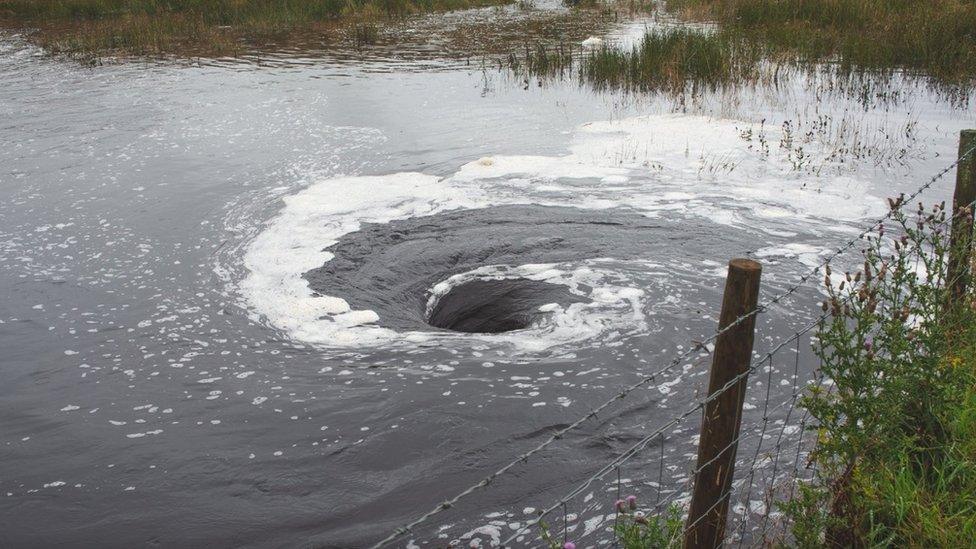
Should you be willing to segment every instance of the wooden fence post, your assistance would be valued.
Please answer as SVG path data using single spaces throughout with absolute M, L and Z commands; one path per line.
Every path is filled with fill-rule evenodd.
M 951 285 L 950 298 L 955 304 L 965 295 L 970 276 L 969 270 L 972 248 L 973 216 L 959 215 L 953 218 L 950 241 L 948 273 L 948 280 Z M 953 199 L 953 207 L 951 212 L 954 216 L 959 208 L 971 205 L 976 199 L 976 152 L 970 153 L 967 158 L 962 157 L 976 145 L 976 130 L 962 130 L 960 136 L 956 183 Z
M 709 396 L 713 395 L 741 375 L 741 379 L 705 404 L 704 409 L 694 487 L 684 541 L 684 549 L 717 548 L 723 541 L 735 460 L 748 372 L 752 356 L 756 315 L 752 315 L 718 337 L 713 355 L 709 384 Z M 729 265 L 719 325 L 721 331 L 739 318 L 754 311 L 757 305 L 762 265 L 749 259 L 732 259 Z

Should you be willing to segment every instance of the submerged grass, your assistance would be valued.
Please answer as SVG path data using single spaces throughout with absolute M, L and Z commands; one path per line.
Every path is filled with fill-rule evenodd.
M 706 34 L 694 29 L 677 28 L 672 30 L 647 33 L 638 45 L 630 50 L 622 50 L 609 46 L 587 51 L 563 45 L 547 48 L 540 46 L 526 52 L 523 57 L 509 56 L 509 68 L 524 76 L 544 78 L 574 76 L 598 89 L 621 89 L 629 91 L 681 91 L 688 87 L 713 89 L 724 85 L 752 82 L 760 77 L 758 50 L 746 43 L 721 34 Z
M 506 4 L 510 0 L 0 0 L 0 27 L 19 29 L 35 29 L 31 39 L 51 52 L 78 56 L 180 54 L 203 55 L 224 55 L 238 53 L 245 45 L 280 40 L 293 33 L 319 32 L 336 36 L 344 23 L 353 25 L 353 37 L 358 45 L 376 40 L 375 20 L 403 17 L 410 14 Z
M 584 78 L 600 87 L 635 89 L 646 91 L 662 87 L 674 89 L 684 87 L 686 81 L 697 85 L 713 88 L 727 82 L 751 80 L 757 77 L 754 52 L 744 44 L 720 34 L 704 34 L 690 29 L 678 29 L 671 32 L 647 34 L 639 45 L 628 53 L 608 48 L 602 48 L 588 56 L 581 68 Z

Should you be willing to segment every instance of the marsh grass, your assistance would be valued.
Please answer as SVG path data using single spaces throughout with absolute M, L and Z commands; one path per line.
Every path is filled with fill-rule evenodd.
M 30 38 L 52 53 L 94 57 L 105 55 L 234 55 L 247 47 L 286 39 L 293 34 L 319 33 L 328 41 L 349 34 L 358 46 L 376 41 L 378 21 L 400 18 L 411 14 L 507 4 L 510 0 L 0 0 L 0 27 L 35 29 Z
M 364 21 L 354 24 L 352 32 L 355 45 L 359 48 L 374 44 L 379 40 L 379 26 L 371 21 Z
M 971 80 L 976 73 L 976 3 L 969 0 L 765 0 L 670 0 L 667 7 L 687 19 L 713 21 L 719 24 L 722 32 L 761 45 L 771 57 L 804 63 L 833 61 L 846 70 L 884 70 L 896 68 L 921 71 L 947 82 Z
M 719 34 L 705 34 L 689 29 L 678 29 L 671 31 L 646 34 L 640 44 L 627 53 L 604 47 L 588 55 L 581 67 L 582 77 L 600 88 L 652 91 L 660 88 L 675 89 L 683 88 L 686 83 L 713 89 L 729 82 L 751 81 L 758 77 L 757 59 L 754 52 L 744 44 Z
M 548 79 L 573 77 L 600 90 L 651 91 L 669 91 L 684 90 L 688 85 L 713 88 L 725 83 L 753 78 L 758 72 L 751 69 L 752 65 L 741 61 L 734 45 L 718 38 L 701 35 L 696 31 L 681 29 L 665 33 L 648 33 L 639 44 L 629 51 L 625 51 L 606 46 L 590 51 L 568 44 L 526 47 L 523 55 L 511 54 L 508 60 L 509 69 L 524 78 Z
M 895 93 L 889 85 L 897 71 L 902 74 L 901 85 L 925 84 L 939 95 L 957 103 L 968 96 L 976 79 L 976 2 L 965 0 L 936 0 L 928 3 L 905 0 L 670 0 L 666 8 L 686 22 L 716 23 L 716 28 L 667 27 L 648 30 L 639 44 L 627 51 L 608 46 L 589 52 L 578 47 L 569 55 L 566 48 L 527 51 L 524 57 L 509 60 L 509 64 L 521 77 L 547 79 L 571 75 L 596 88 L 642 92 L 651 91 L 689 92 L 761 83 L 774 86 L 792 74 L 822 72 L 854 98 L 873 102 L 871 95 Z

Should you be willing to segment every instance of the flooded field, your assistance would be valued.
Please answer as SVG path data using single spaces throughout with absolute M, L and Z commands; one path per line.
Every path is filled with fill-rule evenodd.
M 884 83 L 840 86 L 818 71 L 791 75 L 767 86 L 703 90 L 690 95 L 597 92 L 572 78 L 541 81 L 512 74 L 496 60 L 460 55 L 447 44 L 300 53 L 291 51 L 206 61 L 133 61 L 90 68 L 49 56 L 10 32 L 0 38 L 0 476 L 0 546 L 368 546 L 477 481 L 715 331 L 727 260 L 745 255 L 763 262 L 763 296 L 781 292 L 886 209 L 885 198 L 915 189 L 955 159 L 958 131 L 973 124 L 969 96 L 948 98 L 908 77 L 892 74 Z M 492 545 L 648 431 L 670 419 L 703 391 L 709 357 L 706 350 L 403 539 L 396 546 Z M 668 435 L 668 444 L 629 464 L 623 475 L 638 489 L 663 450 L 669 458 L 664 490 L 683 491 L 696 442 L 697 419 Z M 819 312 L 818 291 L 811 285 L 759 317 L 756 352 L 763 352 Z M 572 512 L 597 546 L 614 491 L 600 483 Z M 595 27 L 609 43 L 630 44 L 653 20 L 617 21 L 566 34 L 576 41 Z M 930 203 L 951 196 L 949 180 L 939 180 L 923 198 Z M 453 30 L 490 9 L 442 16 Z M 755 402 L 766 389 L 758 378 L 746 402 Z M 804 348 L 800 368 L 809 375 L 814 359 Z

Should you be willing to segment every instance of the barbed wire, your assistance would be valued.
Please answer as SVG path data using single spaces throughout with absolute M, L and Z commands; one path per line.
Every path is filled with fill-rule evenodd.
M 743 372 L 734 376 L 724 385 L 705 397 L 698 400 L 696 404 L 662 425 L 638 441 L 621 454 L 609 462 L 561 498 L 553 505 L 543 510 L 538 517 L 520 528 L 502 543 L 503 548 L 525 530 L 538 524 L 540 520 L 562 505 L 564 501 L 571 499 L 586 490 L 590 485 L 603 477 L 617 466 L 627 461 L 666 430 L 679 423 L 688 417 L 701 410 L 710 402 L 720 397 L 723 393 L 744 380 L 763 363 L 788 344 L 818 326 L 821 321 L 829 317 L 832 313 L 824 312 L 793 335 L 776 346 L 761 358 L 754 362 Z M 856 295 L 850 294 L 846 299 L 852 299 Z
M 762 445 L 769 422 L 769 411 L 768 407 L 772 383 L 772 378 L 773 368 L 772 357 L 769 358 L 768 374 L 766 384 L 766 396 L 764 400 L 764 408 L 761 420 L 762 421 L 760 441 L 756 448 L 755 454 L 753 458 L 753 464 L 757 463 L 762 450 Z M 780 432 L 780 439 L 785 431 L 785 427 L 788 423 L 794 406 L 798 397 L 797 382 L 799 368 L 800 346 L 800 339 L 796 338 L 795 363 L 793 374 L 791 378 L 793 382 L 793 391 L 790 401 L 789 399 L 790 409 L 784 422 L 784 427 Z M 745 498 L 746 506 L 748 506 L 750 502 L 751 493 L 755 478 L 756 467 L 750 468 L 749 480 L 747 482 L 749 490 Z
M 791 405 L 781 429 L 775 447 L 778 454 L 782 446 L 782 439 L 786 429 L 789 425 L 789 418 L 802 391 L 798 390 L 799 350 L 800 338 L 835 313 L 825 311 L 811 322 L 777 345 L 756 361 L 744 372 L 730 379 L 726 384 L 692 407 L 643 438 L 620 455 L 612 460 L 564 496 L 554 505 L 543 510 L 536 519 L 521 527 L 502 543 L 502 548 L 515 539 L 524 531 L 536 525 L 547 515 L 584 491 L 593 483 L 601 479 L 608 473 L 630 459 L 666 430 L 674 426 L 696 412 L 703 409 L 707 403 L 713 400 L 745 379 L 768 360 L 770 363 L 767 384 L 767 395 L 764 401 L 763 426 L 759 436 L 762 441 L 769 418 L 769 413 L 786 404 Z M 797 345 L 792 376 L 794 389 L 789 398 L 778 406 L 769 409 L 769 392 L 771 385 L 773 356 L 794 341 Z M 697 474 L 705 467 L 718 460 L 726 452 L 740 441 L 758 435 L 754 433 L 749 435 L 740 435 L 727 446 L 719 451 L 714 458 L 696 467 L 693 474 Z M 935 226 L 948 224 L 964 213 L 969 214 L 963 210 L 976 205 L 976 200 L 961 207 L 951 216 L 939 222 Z M 749 492 L 746 496 L 746 509 L 748 509 L 755 471 L 758 469 L 754 466 L 750 468 Z M 851 286 L 844 298 L 837 302 L 842 305 L 852 301 L 857 295 Z M 690 529 L 715 508 L 716 503 L 686 528 Z M 799 430 L 802 438 L 809 412 L 805 412 Z M 760 440 L 753 463 L 757 462 L 762 446 Z M 778 460 L 773 460 L 774 470 L 771 476 L 775 481 Z M 892 214 L 909 201 L 904 199 L 898 208 L 892 208 Z M 963 277 L 964 272 L 954 278 Z M 803 386 L 804 391 L 810 384 Z
M 784 291 L 758 305 L 752 310 L 738 317 L 706 339 L 697 342 L 666 365 L 623 389 L 578 419 L 552 433 L 546 440 L 518 456 L 506 464 L 452 497 L 442 502 L 416 519 L 396 529 L 390 534 L 372 546 L 372 549 L 379 549 L 411 531 L 440 513 L 455 506 L 459 501 L 488 486 L 497 478 L 550 446 L 566 434 L 574 430 L 612 405 L 676 367 L 693 355 L 704 349 L 708 350 L 707 346 L 742 323 L 794 294 L 823 269 L 892 217 L 902 207 L 915 199 L 976 151 L 976 144 L 909 195 L 902 194 L 899 203 L 846 243 L 831 253 L 809 272 L 802 276 Z M 699 409 L 693 408 L 664 425 L 651 436 L 643 439 L 624 454 L 631 456 L 645 446 L 663 431 Z M 735 377 L 715 395 L 723 393 L 733 382 L 737 383 L 744 375 Z M 604 475 L 614 467 L 602 468 L 598 474 Z M 592 477 L 585 482 L 587 486 L 597 479 Z M 711 394 L 700 406 L 711 400 Z M 782 348 L 782 344 L 775 349 Z
M 724 501 L 730 501 L 737 488 L 736 483 L 732 482 L 727 490 L 698 518 L 683 528 L 685 534 L 708 516 L 710 512 Z M 799 457 L 802 453 L 802 447 L 805 440 L 804 435 L 807 431 L 807 420 L 811 417 L 807 414 L 796 426 L 799 434 L 796 447 L 796 457 L 794 461 L 794 472 L 790 474 L 794 478 L 798 469 Z M 747 496 L 745 500 L 739 504 L 743 505 L 743 513 L 742 524 L 745 524 L 751 509 L 751 502 Z M 804 386 L 804 391 L 810 387 L 819 385 L 823 382 L 822 378 L 816 379 Z M 750 467 L 750 475 L 762 467 L 762 463 L 755 461 Z M 770 479 L 770 491 L 775 490 L 776 474 L 771 474 Z M 769 500 L 763 503 L 765 508 L 763 513 L 765 517 L 769 518 Z M 780 429 L 781 436 L 791 425 L 785 421 Z M 799 396 L 803 391 L 793 393 L 786 402 Z M 715 547 L 720 547 L 727 539 L 717 540 Z M 760 533 L 764 536 L 769 533 L 764 524 L 763 529 Z M 740 546 L 745 537 L 740 532 Z M 773 464 L 779 464 L 778 459 L 772 459 Z M 743 483 L 752 489 L 753 483 Z M 777 458 L 779 454 L 777 450 Z
M 691 472 L 691 476 L 686 484 L 686 488 L 693 486 L 693 476 L 709 465 L 723 458 L 727 451 L 745 441 L 755 438 L 764 438 L 764 433 L 757 431 L 742 433 L 741 431 L 738 436 L 717 452 L 714 457 L 703 463 L 697 464 Z M 789 407 L 790 409 L 799 397 L 812 386 L 818 384 L 819 380 L 815 379 L 808 383 L 795 385 L 793 391 L 781 402 L 773 406 L 768 407 L 768 414 L 772 414 L 781 409 Z M 539 519 L 522 527 L 502 543 L 502 547 L 507 547 L 505 546 L 542 519 L 545 515 L 540 513 Z M 676 496 L 685 493 L 680 490 L 675 490 L 671 497 L 657 503 L 653 506 L 658 509 L 673 502 Z M 566 501 L 582 494 L 583 490 L 574 490 L 565 496 Z M 749 472 L 753 472 L 760 467 L 759 460 L 753 459 Z M 549 512 L 565 506 L 565 502 L 561 500 L 548 510 Z M 791 426 L 787 420 L 781 428 L 781 433 Z M 765 363 L 769 357 L 764 357 L 757 362 L 757 366 Z M 619 476 L 619 463 L 612 468 L 617 470 Z M 802 433 L 806 431 L 802 427 L 797 432 Z M 620 500 L 618 487 L 618 500 Z M 741 466 L 736 469 L 741 470 Z
M 790 407 L 779 433 L 773 452 L 777 459 L 771 459 L 773 466 L 769 478 L 769 486 L 764 504 L 763 521 L 758 533 L 761 540 L 765 540 L 772 529 L 769 520 L 771 515 L 768 511 L 771 507 L 772 499 L 775 495 L 777 475 L 781 461 L 780 456 L 782 449 L 783 437 L 790 426 L 789 418 L 792 414 L 796 400 L 802 392 L 794 390 L 789 401 Z M 790 494 L 788 501 L 792 496 L 799 470 L 800 457 L 805 439 L 803 435 L 807 430 L 810 413 L 810 409 L 805 409 L 797 427 L 800 435 L 796 447 L 796 455 L 793 461 L 793 470 L 784 475 L 790 480 Z M 754 474 L 759 468 L 758 459 L 754 458 L 748 481 L 743 484 L 749 489 L 741 503 L 745 509 L 738 533 L 740 544 L 746 539 L 742 532 L 747 524 L 748 516 L 751 510 L 751 490 L 755 486 Z M 969 209 L 976 205 L 976 200 L 960 207 L 952 215 L 931 226 L 936 227 L 951 223 L 961 215 L 970 215 Z M 705 513 L 685 529 L 686 532 L 708 515 L 711 510 L 738 488 L 733 484 L 727 492 Z M 965 270 L 948 279 L 941 279 L 941 285 L 946 288 L 950 288 L 960 279 L 969 275 Z M 823 384 L 825 377 L 820 367 L 815 372 L 814 380 L 805 387 Z M 832 380 L 829 380 L 828 399 L 836 387 Z M 795 380 L 799 362 L 797 356 L 793 376 Z M 925 253 L 921 249 L 920 243 L 912 253 Z M 763 421 L 763 432 L 769 417 L 764 414 Z M 755 455 L 761 454 L 761 441 Z M 853 287 L 848 294 L 848 298 L 854 294 Z M 701 470 L 704 466 L 699 466 L 696 470 Z
M 790 495 L 786 497 L 784 501 L 791 501 L 797 483 L 799 479 L 800 465 L 800 458 L 803 454 L 803 446 L 809 440 L 815 440 L 815 437 L 803 437 L 805 433 L 809 431 L 808 427 L 811 416 L 806 412 L 798 425 L 800 435 L 797 440 L 793 459 L 791 470 L 783 473 L 785 483 L 789 483 Z M 768 522 L 771 515 L 769 511 L 773 504 L 773 500 L 777 486 L 777 479 L 776 475 L 771 475 L 769 488 L 767 490 L 762 526 L 750 532 L 753 541 L 752 545 L 756 545 L 757 541 L 764 542 L 772 531 L 775 525 Z M 745 513 L 740 521 L 743 528 L 748 524 L 749 514 Z M 739 535 L 740 545 L 746 539 L 745 534 L 740 531 Z M 779 464 L 781 460 L 775 460 L 774 464 Z M 781 451 L 777 447 L 777 452 Z
M 777 457 L 773 464 L 778 464 L 778 458 L 783 436 L 789 423 L 799 395 L 797 381 L 799 373 L 800 351 L 800 340 L 797 338 L 793 373 L 791 377 L 793 384 L 793 390 L 789 402 L 790 406 L 775 446 L 775 453 Z M 753 486 L 755 482 L 756 467 L 751 467 L 748 482 L 747 480 L 748 491 L 744 499 L 746 514 L 751 510 L 750 501 Z M 770 358 L 769 375 L 767 383 L 767 395 L 764 406 L 768 406 L 769 394 L 772 383 L 772 361 Z M 769 413 L 764 409 L 762 420 L 762 434 L 765 435 L 769 420 Z M 744 530 L 748 521 L 743 520 L 738 532 L 740 544 L 744 538 Z M 762 437 L 757 447 L 753 461 L 754 465 L 758 462 L 762 447 Z M 804 426 L 804 417 L 801 421 L 800 429 L 801 437 Z M 776 474 L 775 467 L 771 476 L 775 479 Z M 815 373 L 814 381 L 817 382 Z

